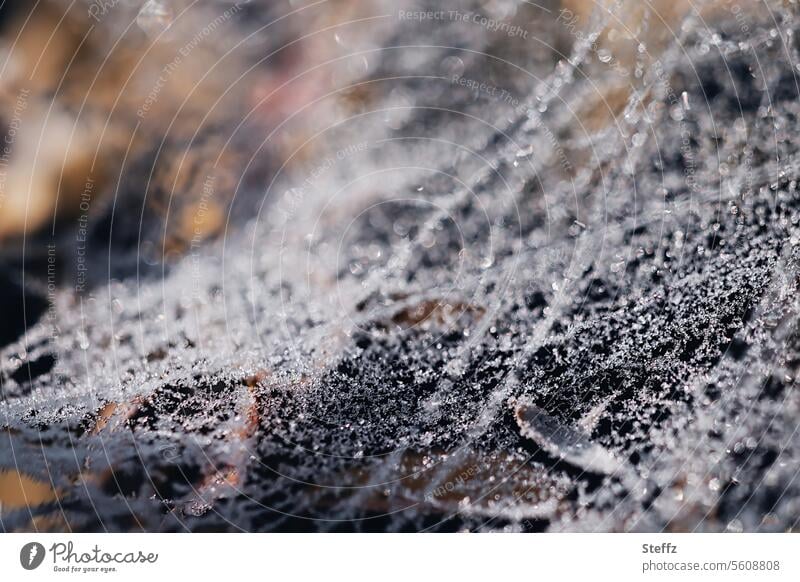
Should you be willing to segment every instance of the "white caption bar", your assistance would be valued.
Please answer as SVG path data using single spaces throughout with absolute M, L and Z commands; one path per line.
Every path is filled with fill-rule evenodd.
M 233 581 L 238 580 L 323 580 L 327 581 L 390 580 L 478 580 L 547 579 L 574 580 L 584 577 L 619 580 L 800 580 L 800 536 L 787 534 L 455 534 L 83 534 L 0 534 L 0 571 L 4 580 L 78 580 L 82 579 L 129 580 Z

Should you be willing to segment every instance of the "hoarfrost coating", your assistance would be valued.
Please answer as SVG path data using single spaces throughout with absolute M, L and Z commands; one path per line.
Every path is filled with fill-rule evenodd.
M 796 529 L 800 506 L 797 376 L 800 368 L 797 297 L 800 219 L 796 8 L 771 1 L 733 12 L 717 2 L 702 14 L 678 1 L 671 12 L 626 1 L 564 20 L 559 2 L 456 3 L 452 9 L 509 25 L 495 30 L 467 19 L 400 18 L 396 3 L 377 1 L 346 25 L 299 31 L 313 10 L 252 1 L 231 15 L 225 35 L 247 40 L 248 51 L 309 33 L 334 38 L 338 52 L 315 56 L 294 78 L 279 79 L 290 89 L 313 71 L 326 71 L 324 91 L 261 136 L 263 148 L 294 143 L 263 183 L 233 185 L 237 199 L 254 201 L 251 213 L 228 213 L 222 240 L 191 246 L 191 256 L 161 258 L 145 224 L 133 250 L 109 246 L 131 216 L 113 216 L 110 229 L 93 228 L 86 246 L 95 265 L 119 264 L 111 279 L 96 265 L 82 294 L 65 283 L 46 302 L 37 291 L 34 273 L 21 281 L 10 267 L 3 293 L 6 305 L 27 304 L 2 344 L 1 471 L 24 473 L 55 493 L 38 504 L 1 509 L 3 529 L 310 531 L 783 531 Z M 169 15 L 150 1 L 145 28 Z M 416 2 L 407 10 L 434 14 L 436 3 Z M 58 247 L 70 257 L 70 237 Z M 529 35 L 507 35 L 513 25 Z

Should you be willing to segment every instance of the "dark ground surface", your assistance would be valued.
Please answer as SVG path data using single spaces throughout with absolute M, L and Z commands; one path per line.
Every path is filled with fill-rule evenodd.
M 0 463 L 53 485 L 59 497 L 50 503 L 0 513 L 2 529 L 144 530 L 479 531 L 784 531 L 797 529 L 800 516 L 798 274 L 800 215 L 796 19 L 788 9 L 749 14 L 747 35 L 733 17 L 709 25 L 689 16 L 659 52 L 638 51 L 642 74 L 623 79 L 630 88 L 617 106 L 609 96 L 620 83 L 589 47 L 570 43 L 552 22 L 539 33 L 582 65 L 574 70 L 542 47 L 524 62 L 532 77 L 509 64 L 520 50 L 514 39 L 493 37 L 474 25 L 393 22 L 363 77 L 375 80 L 376 101 L 327 131 L 321 157 L 275 180 L 253 222 L 232 224 L 224 241 L 196 250 L 171 266 L 151 265 L 80 295 L 60 286 L 49 310 L 41 280 L 8 268 L 2 288 L 2 385 Z M 512 104 L 452 81 L 453 73 L 506 89 L 521 101 Z M 324 166 L 312 187 L 282 194 Z M 363 143 L 363 150 L 337 155 L 344 148 Z

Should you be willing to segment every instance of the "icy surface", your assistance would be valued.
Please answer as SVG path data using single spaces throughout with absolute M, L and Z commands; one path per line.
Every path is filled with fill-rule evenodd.
M 557 2 L 538 10 L 527 3 L 493 2 L 498 19 L 522 21 L 531 34 L 526 44 L 472 23 L 400 21 L 396 5 L 377 3 L 375 13 L 390 16 L 360 36 L 341 31 L 348 58 L 330 90 L 369 79 L 370 100 L 354 112 L 312 107 L 301 115 L 320 121 L 317 153 L 279 172 L 265 188 L 256 217 L 230 224 L 224 240 L 195 250 L 179 262 L 97 285 L 83 296 L 63 287 L 21 337 L 3 338 L 0 461 L 55 486 L 59 502 L 0 514 L 4 529 L 145 530 L 479 531 L 644 530 L 796 530 L 800 507 L 797 373 L 800 365 L 797 302 L 800 213 L 795 5 L 771 2 L 747 14 L 747 31 L 724 9 L 711 21 L 689 13 L 665 36 L 632 44 L 627 78 L 608 66 L 611 55 L 591 48 L 614 15 L 594 13 L 578 40 L 556 22 Z M 495 92 L 470 88 L 453 77 L 499 87 Z M 518 102 L 499 98 L 501 88 Z

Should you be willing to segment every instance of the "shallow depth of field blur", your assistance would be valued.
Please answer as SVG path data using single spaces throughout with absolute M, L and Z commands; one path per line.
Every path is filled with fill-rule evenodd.
M 0 9 L 0 472 L 0 529 L 15 531 L 795 531 L 800 519 L 800 395 L 800 320 L 799 9 L 795 0 L 594 0 L 400 0 L 45 0 L 5 2 Z

